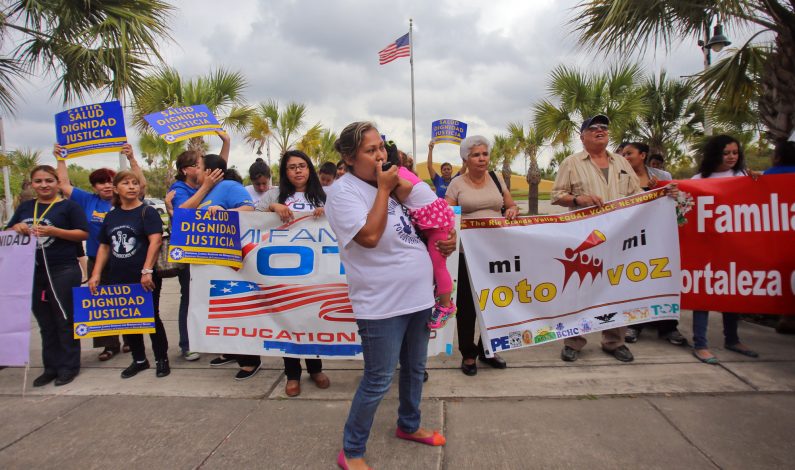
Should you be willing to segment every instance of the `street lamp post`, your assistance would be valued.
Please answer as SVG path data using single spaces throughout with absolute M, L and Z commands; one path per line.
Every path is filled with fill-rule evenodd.
M 714 27 L 712 36 L 710 38 L 710 26 L 712 21 L 710 20 L 706 26 L 704 33 L 704 39 L 698 41 L 698 45 L 701 47 L 704 58 L 704 71 L 708 70 L 711 65 L 711 52 L 719 53 L 725 47 L 730 45 L 731 43 L 723 33 L 723 27 L 721 23 L 717 23 Z M 712 125 L 708 115 L 705 115 L 704 132 L 707 136 L 712 135 Z M 705 94 L 705 102 L 707 97 Z

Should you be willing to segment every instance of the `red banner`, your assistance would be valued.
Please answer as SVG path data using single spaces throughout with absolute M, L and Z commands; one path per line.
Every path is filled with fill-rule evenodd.
M 682 283 L 682 308 L 741 313 L 795 314 L 795 174 L 761 176 L 755 181 L 749 176 L 740 177 L 677 181 L 681 193 L 676 204 L 680 233 Z

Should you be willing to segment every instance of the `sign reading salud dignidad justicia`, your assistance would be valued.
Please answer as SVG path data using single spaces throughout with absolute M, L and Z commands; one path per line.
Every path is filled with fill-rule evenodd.
M 467 128 L 467 124 L 461 121 L 450 119 L 441 119 L 432 122 L 432 137 L 434 143 L 449 143 L 459 145 L 464 138 L 466 138 Z
M 151 292 L 147 292 L 140 284 L 106 285 L 97 287 L 97 295 L 93 295 L 88 287 L 73 287 L 74 325 L 74 339 L 124 334 L 142 334 L 155 332 L 154 308 Z
M 118 100 L 109 102 L 83 106 L 55 114 L 56 140 L 65 150 L 61 155 L 61 159 L 69 159 L 97 153 L 118 152 L 127 141 L 126 132 L 122 107 Z
M 239 212 L 235 211 L 220 211 L 213 213 L 207 210 L 195 209 L 175 209 L 172 225 L 172 232 L 168 256 L 170 262 L 197 264 L 211 264 L 227 266 L 238 268 L 242 267 L 242 253 L 240 235 Z
M 216 133 L 224 130 L 217 119 L 205 104 L 171 108 L 144 116 L 144 118 L 158 135 L 168 143 L 175 143 L 186 139 Z
M 673 199 L 665 196 L 661 189 L 606 203 L 601 209 L 594 207 L 552 216 L 521 217 L 513 221 L 500 218 L 464 220 L 461 235 L 467 259 L 475 305 L 479 307 L 479 318 L 485 351 L 490 357 L 495 352 L 526 347 L 606 329 L 664 319 L 678 319 L 680 307 L 680 264 L 677 226 Z

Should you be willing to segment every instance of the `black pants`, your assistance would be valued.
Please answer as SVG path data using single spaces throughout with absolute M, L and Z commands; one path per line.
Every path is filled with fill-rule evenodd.
M 223 354 L 223 356 L 232 359 L 237 360 L 239 367 L 259 367 L 261 363 L 260 356 L 249 355 L 233 354 Z
M 71 288 L 80 286 L 82 275 L 79 265 L 75 264 L 50 266 L 49 271 L 53 284 L 49 282 L 44 266 L 39 266 L 35 268 L 32 302 L 32 311 L 39 325 L 42 342 L 42 356 L 45 372 L 65 376 L 77 374 L 80 369 L 80 341 L 74 338 L 73 296 Z M 63 312 L 59 306 L 59 302 L 63 309 Z
M 285 374 L 288 380 L 300 380 L 302 369 L 301 363 L 299 358 L 283 357 Z M 305 359 L 307 371 L 310 375 L 322 372 L 322 359 Z
M 628 328 L 632 328 L 638 332 L 638 334 L 647 326 L 655 326 L 658 330 L 658 335 L 661 337 L 665 336 L 674 331 L 678 329 L 678 321 L 673 319 L 669 320 L 660 320 L 652 322 L 643 323 L 636 325 L 632 325 Z
M 457 299 L 457 310 L 456 319 L 459 345 L 459 349 L 464 359 L 473 359 L 480 355 L 484 355 L 484 351 L 481 338 L 476 345 L 474 341 L 476 317 L 476 312 L 471 289 L 471 285 L 467 269 L 465 258 L 463 252 L 459 256 Z
M 121 346 L 118 335 L 111 336 L 92 337 L 93 348 L 107 348 L 118 352 Z M 109 267 L 109 263 L 106 263 L 104 268 L 100 276 L 100 284 L 103 285 L 109 284 L 108 280 Z M 96 260 L 96 257 L 88 257 L 87 267 L 89 279 L 91 277 Z M 127 344 L 126 339 L 124 344 Z
M 159 314 L 159 310 L 160 294 L 162 286 L 162 279 L 156 273 L 152 276 L 156 287 L 152 293 L 154 310 L 155 326 L 155 333 L 150 334 L 153 352 L 156 361 L 167 360 L 168 341 L 164 327 Z M 138 362 L 142 362 L 147 359 L 146 356 L 143 334 L 124 334 L 124 342 L 129 345 L 134 360 Z

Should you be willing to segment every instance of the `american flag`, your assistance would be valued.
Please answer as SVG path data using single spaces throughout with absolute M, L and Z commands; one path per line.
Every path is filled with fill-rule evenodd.
M 324 320 L 350 322 L 354 322 L 352 306 L 348 297 L 348 289 L 346 283 L 335 283 L 312 285 L 286 284 L 263 285 L 247 281 L 212 280 L 210 286 L 209 311 L 208 318 L 213 319 L 249 317 L 283 312 L 317 303 L 319 303 L 318 316 Z
M 382 65 L 389 63 L 397 58 L 410 56 L 411 47 L 408 33 L 399 38 L 379 52 L 379 64 Z

